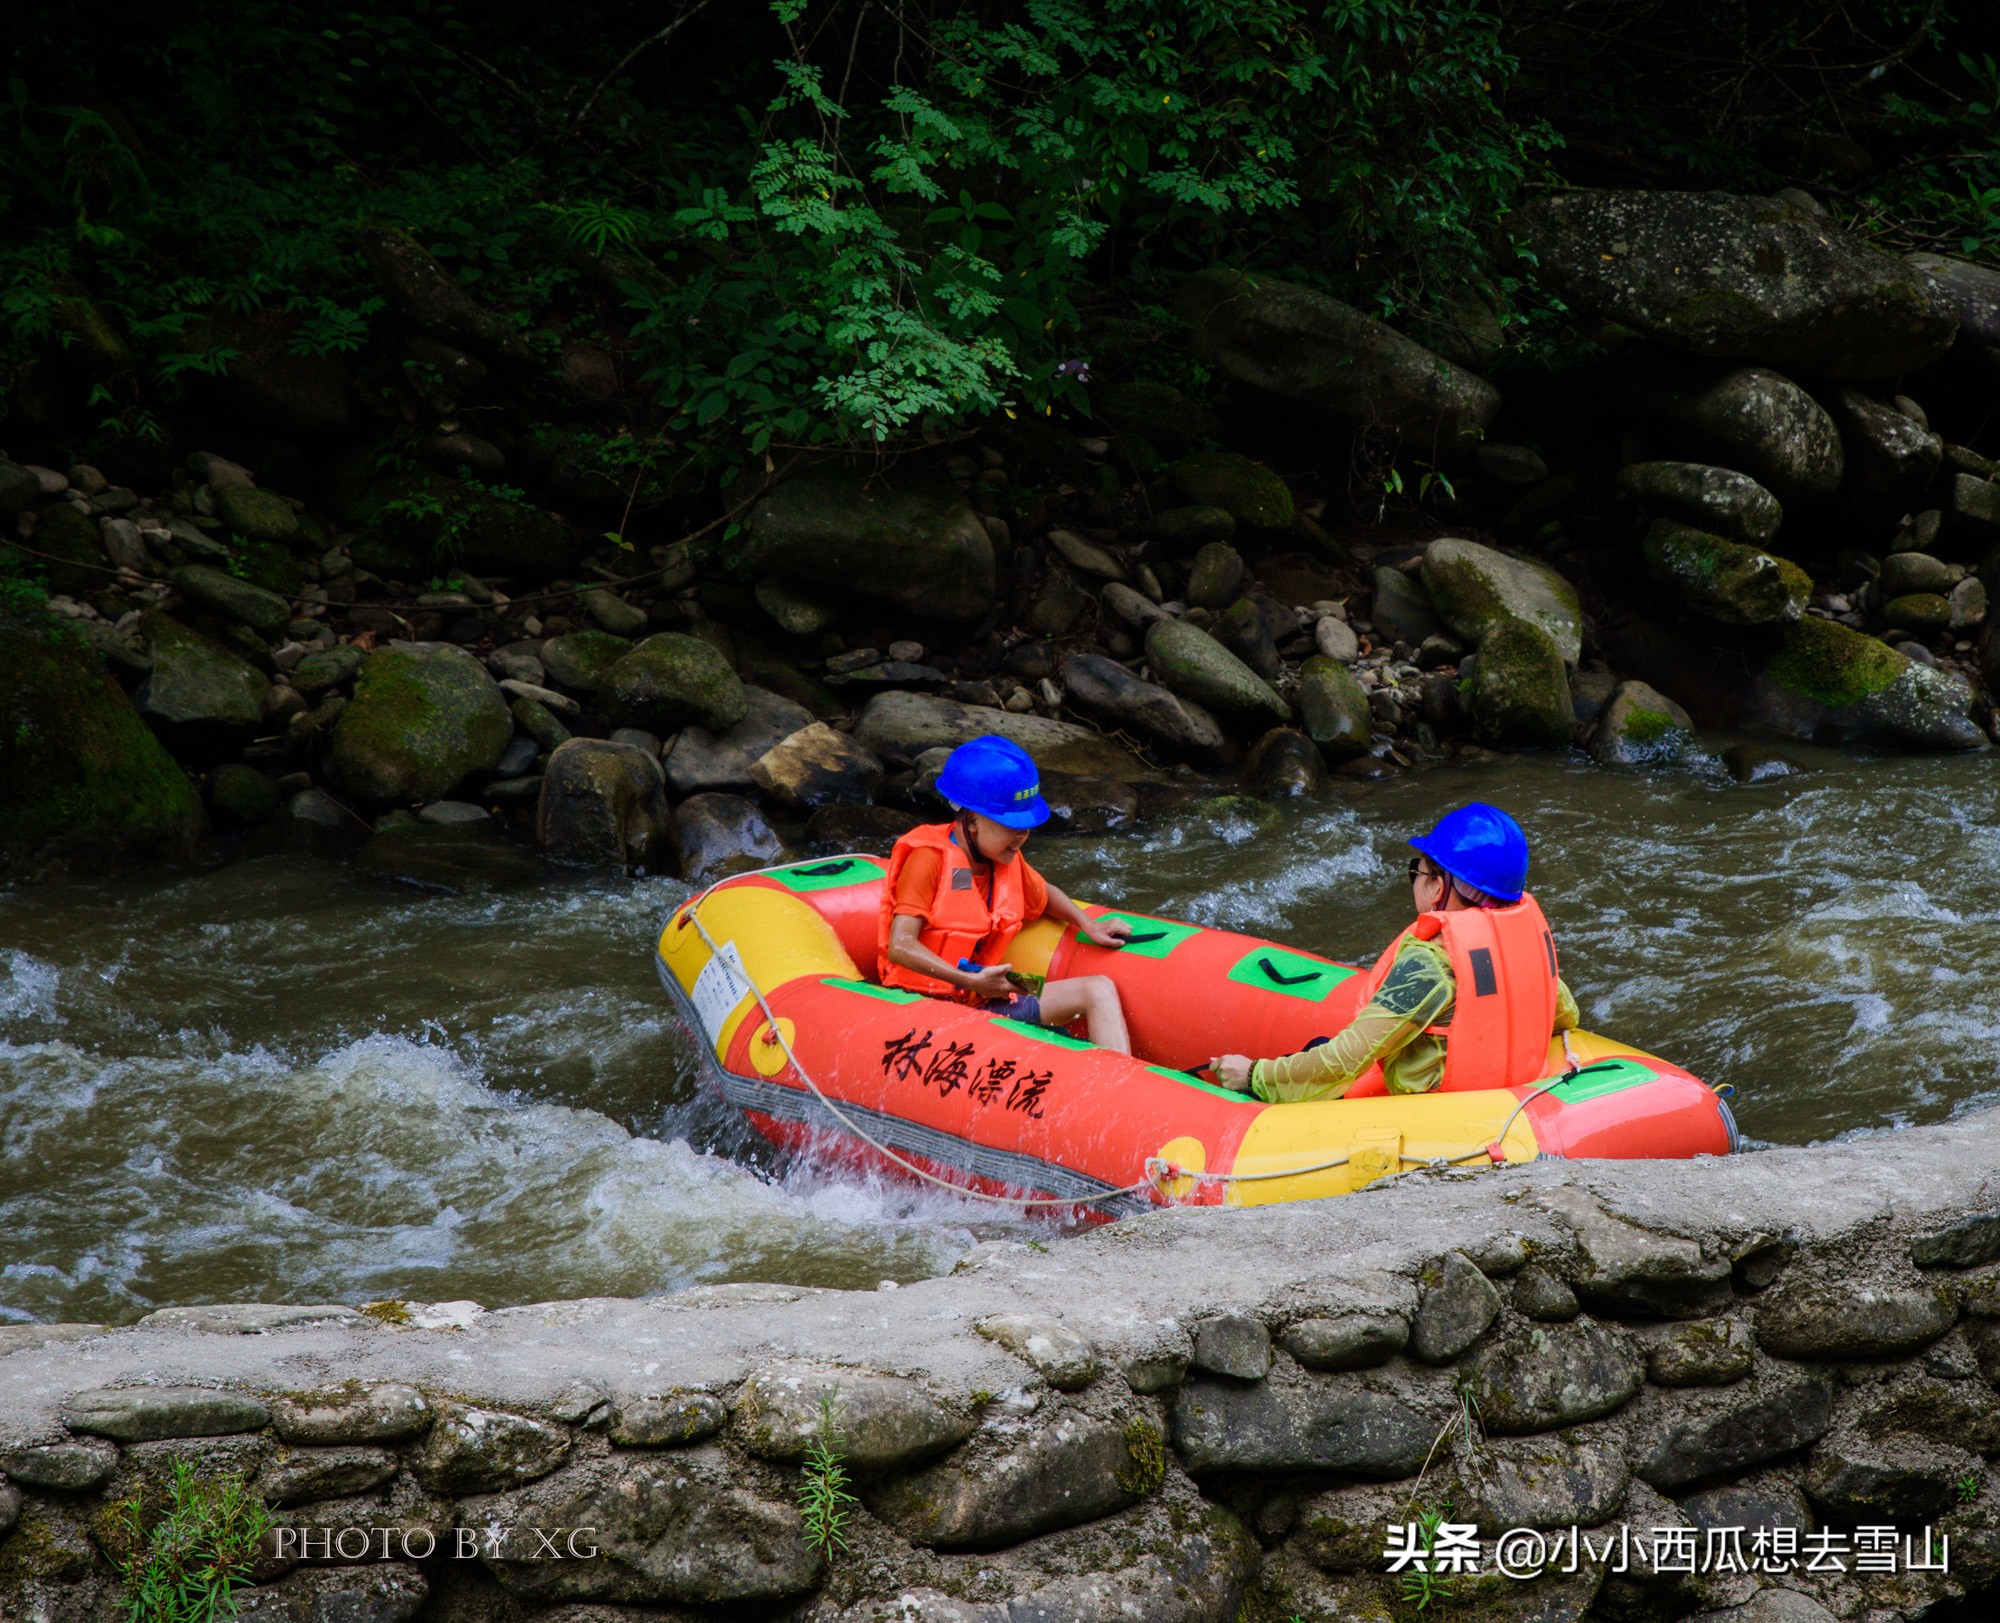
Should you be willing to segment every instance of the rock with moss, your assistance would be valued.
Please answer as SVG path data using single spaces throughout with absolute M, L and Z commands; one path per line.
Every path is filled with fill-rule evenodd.
M 217 517 L 233 532 L 250 540 L 280 543 L 288 542 L 299 533 L 298 513 L 280 496 L 248 484 L 227 483 L 215 487 L 212 492 Z
M 550 755 L 539 793 L 536 818 L 537 842 L 548 856 L 557 861 L 617 869 L 639 866 L 653 872 L 669 866 L 674 855 L 673 826 L 665 795 L 665 781 L 659 762 L 640 748 L 625 743 L 579 738 L 562 743 Z
M 1862 238 L 1783 198 L 1634 189 L 1555 191 L 1526 204 L 1516 215 L 1518 227 L 1536 251 L 1541 279 L 1573 306 L 1697 355 L 1753 361 L 1821 377 L 1879 378 L 1919 368 L 1940 356 L 1956 336 L 1958 314 L 1925 276 Z
M 595 630 L 583 630 L 549 638 L 543 645 L 539 655 L 548 675 L 563 686 L 584 693 L 596 693 L 615 664 L 634 650 L 634 644 L 626 638 Z
M 171 578 L 176 590 L 193 606 L 225 620 L 246 626 L 267 642 L 282 636 L 291 618 L 290 605 L 283 596 L 210 565 L 190 564 L 174 571 Z
M 0 873 L 25 877 L 69 867 L 102 869 L 133 858 L 187 858 L 204 832 L 204 817 L 196 791 L 114 681 L 54 620 L 38 616 L 0 623 Z
M 1329 760 L 1343 760 L 1367 750 L 1374 727 L 1367 692 L 1346 666 L 1323 655 L 1315 655 L 1302 665 L 1297 700 L 1305 734 Z
M 747 516 L 748 558 L 759 572 L 792 592 L 811 587 L 858 595 L 922 619 L 962 624 L 982 617 L 993 603 L 998 583 L 992 542 L 977 513 L 948 485 L 924 485 L 890 489 L 874 481 L 838 476 L 815 476 L 784 481 Z
M 687 725 L 698 725 L 714 732 L 725 731 L 743 720 L 749 706 L 743 683 L 720 652 L 707 640 L 679 633 L 660 633 L 647 639 L 608 668 L 600 683 L 600 697 L 614 726 L 637 728 L 665 738 Z
M 1952 617 L 1951 604 L 1947 596 L 1935 593 L 1910 593 L 1892 599 L 1883 605 L 1882 614 L 1884 624 L 1892 629 L 1922 634 L 1928 634 L 1949 629 Z
M 1190 507 L 1217 509 L 1229 513 L 1238 531 L 1288 532 L 1295 517 L 1291 491 L 1277 474 L 1264 465 L 1236 452 L 1208 451 L 1185 457 L 1171 469 L 1174 489 Z
M 268 684 L 264 676 L 244 659 L 159 610 L 148 610 L 138 624 L 151 656 L 151 671 L 133 695 L 140 713 L 168 732 L 188 737 L 249 729 L 261 722 Z
M 1621 682 L 1601 715 L 1590 742 L 1590 753 L 1601 765 L 1640 766 L 1672 764 L 1682 760 L 1695 735 L 1692 720 L 1682 707 L 1642 681 Z
M 472 655 L 455 646 L 435 644 L 398 647 L 371 654 L 358 677 L 353 701 L 341 711 L 333 730 L 331 761 L 342 785 L 351 793 L 371 801 L 394 803 L 442 799 L 469 775 L 493 770 L 513 733 L 508 704 L 485 669 Z
M 1500 396 L 1491 384 L 1338 300 L 1301 286 L 1220 267 L 1187 277 L 1175 297 L 1175 313 L 1192 328 L 1196 358 L 1236 384 L 1293 407 L 1322 425 L 1349 434 L 1377 430 L 1423 448 L 1427 458 L 1442 464 L 1472 453 L 1500 407 Z
M 1284 723 L 1290 719 L 1290 709 L 1284 699 L 1250 667 L 1207 633 L 1182 621 L 1163 619 L 1148 628 L 1145 651 L 1154 676 L 1162 686 L 1215 714 L 1226 723 L 1256 727 L 1259 733 L 1273 722 Z
M 1469 540 L 1447 538 L 1433 542 L 1425 552 L 1422 570 L 1424 584 L 1442 622 L 1472 647 L 1479 648 L 1495 628 L 1508 621 L 1525 621 L 1547 633 L 1566 665 L 1574 666 L 1581 653 L 1582 615 L 1575 589 L 1557 571 L 1540 561 L 1508 554 Z
M 264 822 L 276 811 L 279 800 L 277 788 L 267 775 L 246 764 L 230 763 L 219 768 L 210 779 L 210 798 L 216 812 L 239 824 L 250 825 Z
M 1570 742 L 1574 727 L 1573 700 L 1562 650 L 1541 625 L 1522 619 L 1508 619 L 1497 624 L 1480 646 L 1471 681 L 1470 704 L 1475 728 L 1482 741 L 1502 747 L 1564 747 Z
M 2000 270 L 1963 259 L 1929 253 L 1907 255 L 1904 264 L 1927 278 L 1957 313 L 1962 338 L 1990 346 L 2000 346 Z
M 1782 623 L 1797 619 L 1811 595 L 1813 581 L 1799 566 L 1760 549 L 1710 534 L 1670 519 L 1656 519 L 1643 539 L 1642 552 L 1649 574 L 1685 606 L 1722 624 L 1747 625 Z
M 1787 507 L 1830 499 L 1840 488 L 1845 474 L 1845 455 L 1839 432 L 1830 415 L 1806 390 L 1778 372 L 1759 367 L 1721 368 L 1694 363 L 1642 370 L 1632 379 L 1636 403 L 1659 423 L 1667 437 L 1753 477 Z
M 1784 512 L 1776 497 L 1746 474 L 1708 464 L 1673 461 L 1648 461 L 1631 464 L 1619 471 L 1616 483 L 1619 493 L 1648 512 L 1672 518 L 1702 530 L 1747 543 L 1766 542 L 1778 532 Z
M 367 657 L 366 651 L 349 644 L 338 644 L 306 655 L 290 673 L 291 686 L 310 699 L 327 692 L 348 687 L 358 675 Z
M 1143 679 L 1118 662 L 1100 654 L 1085 653 L 1068 660 L 1060 671 L 1067 707 L 1106 728 L 1125 732 L 1166 755 L 1211 760 L 1226 748 L 1226 738 L 1217 720 L 1199 705 Z
M 1826 742 L 1865 742 L 1918 751 L 1952 751 L 1984 748 L 1988 739 L 1968 715 L 1974 694 L 1962 677 L 1914 661 L 1883 642 L 1828 619 L 1805 616 L 1786 629 L 1782 642 L 1756 672 L 1742 707 L 1743 721 L 1753 729 Z
M 43 556 L 27 558 L 29 572 L 41 570 L 51 593 L 81 597 L 100 590 L 112 580 L 100 528 L 78 503 L 60 502 L 38 513 L 33 534 L 24 544 Z

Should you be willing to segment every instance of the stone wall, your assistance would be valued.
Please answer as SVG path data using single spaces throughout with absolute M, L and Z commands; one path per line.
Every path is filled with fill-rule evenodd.
M 1390 1531 L 1432 1510 L 1479 1529 L 1480 1567 L 1431 1606 L 1445 1618 L 1669 1620 L 1722 1609 L 1748 1623 L 1914 1618 L 2000 1577 L 2000 1204 L 2000 1112 L 1947 1126 L 1695 1163 L 1544 1163 L 1475 1173 L 1424 1173 L 1320 1206 L 1164 1212 L 1049 1245 L 988 1244 L 947 1278 L 862 1293 L 754 1285 L 702 1287 L 666 1299 L 566 1301 L 487 1312 L 469 1304 L 172 1307 L 132 1327 L 0 1327 L 0 1618 L 56 1622 L 115 1616 L 129 1500 L 157 1507 L 175 1460 L 252 1481 L 279 1521 L 243 1614 L 290 1623 L 786 1618 L 825 1623 L 1219 1623 L 1413 1616 L 1382 1555 Z M 808 1545 L 796 1501 L 825 1397 L 862 1505 L 830 1561 Z M 1950 1571 L 1859 1572 L 1860 1527 L 1949 1537 Z M 1542 1529 L 1556 1569 L 1535 1580 L 1496 1574 L 1496 1535 Z M 1647 1555 L 1677 1528 L 1713 1570 L 1690 1577 Z M 1845 1572 L 1802 1570 L 1812 1550 L 1847 1551 Z M 1573 1525 L 1590 1547 L 1556 1553 Z

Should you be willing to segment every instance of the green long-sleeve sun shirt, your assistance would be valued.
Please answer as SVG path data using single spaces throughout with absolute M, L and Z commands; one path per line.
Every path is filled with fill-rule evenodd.
M 1392 971 L 1373 999 L 1329 1042 L 1283 1058 L 1257 1060 L 1250 1073 L 1250 1092 L 1261 1101 L 1280 1103 L 1338 1098 L 1378 1060 L 1383 1064 L 1387 1089 L 1394 1094 L 1422 1093 L 1435 1088 L 1442 1077 L 1445 1044 L 1425 1031 L 1447 1016 L 1455 1000 L 1455 980 L 1448 953 L 1441 943 L 1410 938 L 1399 948 Z M 1560 979 L 1552 1034 L 1575 1029 L 1580 1019 L 1570 989 Z

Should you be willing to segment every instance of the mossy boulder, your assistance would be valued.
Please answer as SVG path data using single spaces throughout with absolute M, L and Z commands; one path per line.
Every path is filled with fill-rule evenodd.
M 114 682 L 91 655 L 53 620 L 37 617 L 0 625 L 0 872 L 19 878 L 68 866 L 100 868 L 131 858 L 188 856 L 204 832 L 205 822 L 197 792 Z
M 1238 531 L 1289 532 L 1296 515 L 1290 490 L 1275 472 L 1246 456 L 1226 451 L 1198 452 L 1174 465 L 1171 478 L 1176 491 L 1190 507 L 1217 509 L 1229 513 Z
M 412 645 L 372 653 L 360 671 L 353 700 L 341 711 L 333 732 L 331 761 L 341 783 L 349 792 L 368 800 L 393 803 L 440 799 L 472 773 L 492 771 L 513 734 L 512 718 L 501 692 L 480 662 L 461 648 L 445 645 Z
M 1776 497 L 1746 474 L 1702 463 L 1671 461 L 1647 461 L 1628 465 L 1619 472 L 1616 483 L 1619 493 L 1647 511 L 1673 518 L 1705 531 L 1748 543 L 1768 542 L 1782 523 L 1783 509 Z
M 317 650 L 301 659 L 290 674 L 290 685 L 303 695 L 313 699 L 330 690 L 348 687 L 358 675 L 368 656 L 366 652 L 349 644 L 338 644 L 333 647 Z
M 549 676 L 562 685 L 586 693 L 596 693 L 613 667 L 633 651 L 634 646 L 629 640 L 603 631 L 585 630 L 550 638 L 542 646 L 540 657 Z
M 1797 565 L 1762 550 L 1662 518 L 1650 525 L 1641 548 L 1650 575 L 1686 607 L 1721 623 L 1735 625 L 1781 623 L 1797 619 L 1811 595 L 1812 579 Z
M 1925 634 L 1946 630 L 1951 624 L 1951 605 L 1948 597 L 1935 593 L 1909 593 L 1890 600 L 1883 607 L 1884 624 L 1893 629 Z
M 1477 649 L 1500 624 L 1518 620 L 1537 626 L 1551 639 L 1565 665 L 1575 666 L 1581 652 L 1582 614 L 1575 588 L 1553 568 L 1536 560 L 1514 556 L 1469 540 L 1447 538 L 1433 542 L 1424 554 L 1422 579 L 1440 620 L 1463 640 Z
M 1187 277 L 1175 296 L 1175 313 L 1191 327 L 1195 357 L 1236 384 L 1294 407 L 1323 425 L 1345 433 L 1378 430 L 1421 447 L 1426 458 L 1443 463 L 1471 453 L 1499 409 L 1501 397 L 1491 384 L 1342 302 L 1302 286 L 1219 267 Z
M 263 822 L 276 811 L 280 795 L 273 781 L 265 774 L 246 764 L 230 763 L 218 768 L 210 780 L 210 798 L 216 812 L 240 824 L 250 825 Z
M 1601 765 L 1640 766 L 1672 764 L 1681 761 L 1694 737 L 1693 721 L 1682 707 L 1642 681 L 1625 681 L 1618 686 L 1600 718 L 1590 743 L 1591 754 Z
M 283 544 L 293 539 L 300 529 L 297 513 L 280 495 L 250 485 L 231 483 L 215 487 L 212 491 L 216 514 L 231 531 L 248 539 Z
M 712 732 L 725 731 L 743 719 L 749 707 L 743 683 L 721 653 L 706 640 L 678 633 L 662 633 L 649 638 L 611 666 L 601 682 L 600 695 L 614 726 L 638 728 L 664 738 L 689 725 L 698 725 Z
M 249 628 L 268 642 L 282 635 L 291 618 L 290 604 L 283 596 L 206 564 L 191 564 L 175 570 L 171 578 L 176 589 L 192 606 Z
M 1917 751 L 1949 751 L 1985 748 L 1987 736 L 1968 716 L 1974 693 L 1963 678 L 1911 660 L 1889 645 L 1831 620 L 1805 616 L 1788 627 L 1781 642 L 1756 673 L 1741 711 L 1745 724 L 1758 730 L 1830 742 L 1868 742 Z
M 1305 661 L 1301 669 L 1298 705 L 1306 734 L 1328 759 L 1337 760 L 1359 754 L 1369 746 L 1373 726 L 1367 692 L 1346 666 L 1326 656 L 1319 654 Z
M 1470 702 L 1476 731 L 1485 742 L 1504 747 L 1562 747 L 1570 743 L 1574 725 L 1574 710 L 1566 663 L 1558 644 L 1542 626 L 1524 619 L 1508 619 L 1497 624 L 1480 645 L 1472 678 Z
M 754 507 L 747 520 L 749 562 L 761 573 L 789 587 L 809 586 L 856 594 L 920 618 L 961 624 L 979 619 L 992 605 L 998 584 L 992 542 L 978 515 L 949 485 L 926 485 L 892 489 L 853 477 L 825 475 L 787 480 Z
M 382 478 L 366 467 L 336 480 L 338 510 L 353 523 L 368 527 L 350 549 L 355 566 L 386 577 L 416 580 L 459 566 L 480 573 L 524 579 L 544 577 L 573 567 L 591 547 L 592 540 L 560 519 L 512 496 L 474 487 L 441 474 L 428 471 Z
M 1176 619 L 1155 621 L 1146 634 L 1146 653 L 1154 678 L 1168 690 L 1199 705 L 1229 723 L 1262 731 L 1273 722 L 1284 723 L 1290 719 L 1290 707 L 1267 682 L 1214 638 L 1198 628 Z
M 112 580 L 99 526 L 77 503 L 61 502 L 42 510 L 36 517 L 36 528 L 26 544 L 45 557 L 25 559 L 30 574 L 37 566 L 43 571 L 50 591 L 59 595 L 82 596 L 100 589 Z
M 165 729 L 185 734 L 254 728 L 260 721 L 268 682 L 257 669 L 231 651 L 159 610 L 148 610 L 138 623 L 152 660 L 150 673 L 133 695 L 140 713 Z
M 1925 275 L 1819 215 L 1780 198 L 1634 189 L 1554 191 L 1517 211 L 1518 228 L 1535 250 L 1541 279 L 1573 306 L 1692 353 L 1718 358 L 1756 361 L 1820 377 L 1881 378 L 1925 366 L 1951 345 L 1958 326 L 1957 312 Z

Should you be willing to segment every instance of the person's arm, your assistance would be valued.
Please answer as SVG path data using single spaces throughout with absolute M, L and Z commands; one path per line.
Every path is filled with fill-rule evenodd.
M 1394 1055 L 1436 1021 L 1452 1004 L 1455 992 L 1447 958 L 1428 943 L 1406 942 L 1386 983 L 1349 1024 L 1327 1042 L 1293 1055 L 1244 1064 L 1240 1056 L 1223 1056 L 1212 1064 L 1226 1083 L 1269 1103 L 1301 1102 L 1341 1097 L 1352 1083 L 1376 1063 Z
M 1047 899 L 1043 915 L 1075 929 L 1080 937 L 1098 946 L 1108 948 L 1121 946 L 1131 933 L 1130 924 L 1121 919 L 1097 919 L 1086 915 L 1078 905 L 1050 881 L 1046 885 Z
M 1016 990 L 1006 977 L 1007 964 L 985 966 L 976 974 L 963 971 L 924 946 L 919 938 L 925 920 L 914 914 L 897 914 L 893 920 L 886 956 L 900 967 L 932 977 L 985 998 L 1006 999 Z

